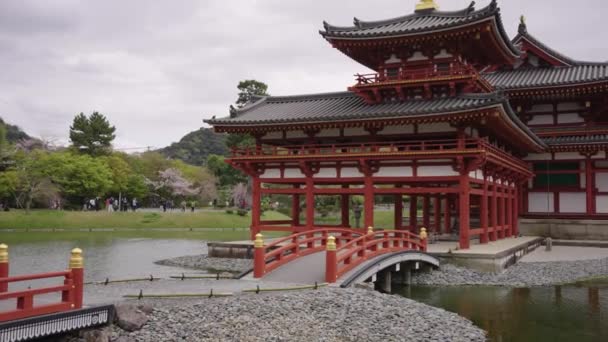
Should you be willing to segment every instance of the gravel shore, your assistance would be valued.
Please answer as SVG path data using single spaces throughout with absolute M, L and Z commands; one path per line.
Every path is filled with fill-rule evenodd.
M 155 263 L 160 265 L 180 267 L 203 270 L 214 272 L 223 272 L 240 273 L 250 269 L 253 267 L 253 260 L 249 259 L 214 258 L 203 255 L 191 255 L 156 261 Z
M 550 262 L 533 262 L 519 263 L 500 273 L 484 273 L 448 264 L 441 265 L 440 270 L 429 273 L 417 273 L 412 278 L 412 284 L 422 285 L 445 286 L 480 285 L 525 287 L 536 286 L 547 286 L 573 282 L 582 278 L 601 276 L 608 276 L 608 258 L 603 259 Z
M 137 341 L 413 341 L 486 341 L 485 332 L 466 319 L 455 314 L 401 297 L 382 294 L 370 290 L 325 288 L 321 289 L 278 294 L 245 294 L 233 297 L 206 299 L 195 302 L 147 302 L 156 308 L 142 329 L 131 333 L 114 328 L 113 337 L 121 336 L 124 340 Z

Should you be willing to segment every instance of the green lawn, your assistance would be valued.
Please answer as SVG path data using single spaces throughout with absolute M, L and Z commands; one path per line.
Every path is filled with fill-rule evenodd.
M 246 228 L 250 226 L 251 220 L 250 215 L 242 216 L 236 214 L 228 214 L 223 211 L 201 211 L 193 213 L 188 212 L 184 213 L 177 211 L 164 213 L 160 212 L 131 212 L 121 213 L 41 210 L 31 211 L 29 214 L 19 210 L 13 210 L 9 212 L 0 212 L 0 229 L 56 229 L 111 228 L 117 229 L 132 228 Z M 263 220 L 287 220 L 286 216 L 277 212 L 266 212 L 263 216 Z

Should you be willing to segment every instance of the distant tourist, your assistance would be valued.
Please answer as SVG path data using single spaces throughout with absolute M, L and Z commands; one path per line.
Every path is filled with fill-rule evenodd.
M 181 204 L 180 202 L 181 211 L 184 212 L 186 211 L 187 204 L 185 200 L 182 200 Z
M 192 201 L 190 201 L 191 212 L 194 212 L 195 210 L 196 203 L 193 199 Z
M 137 209 L 138 203 L 136 198 L 135 197 L 132 199 L 131 208 L 132 206 L 132 210 L 134 213 Z

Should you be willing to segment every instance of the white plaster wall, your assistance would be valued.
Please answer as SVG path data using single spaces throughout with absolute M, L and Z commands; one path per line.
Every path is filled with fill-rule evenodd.
M 605 151 L 601 151 L 599 152 L 595 155 L 590 158 L 592 159 L 605 159 L 606 157 L 606 153 Z M 608 166 L 608 162 L 606 162 L 607 167 Z
M 277 131 L 279 132 L 270 132 L 263 136 L 262 140 L 280 139 L 284 138 L 283 137 L 283 132 L 281 131 Z
M 417 51 L 413 53 L 412 57 L 406 60 L 409 61 L 415 61 L 425 60 L 429 59 L 425 56 L 424 56 L 422 52 L 418 51 Z
M 544 153 L 540 154 L 530 154 L 523 158 L 523 160 L 530 161 L 539 161 L 550 160 L 553 158 L 552 157 L 551 153 Z
M 280 178 L 280 170 L 278 169 L 266 169 L 264 173 L 259 177 L 263 178 Z
M 340 136 L 340 130 L 338 129 L 323 129 L 325 130 L 321 130 L 317 135 L 319 137 L 336 137 Z
M 410 134 L 414 133 L 414 126 L 412 125 L 401 125 L 399 126 L 388 126 L 378 133 L 378 134 L 383 135 L 389 135 L 406 134 Z
M 370 134 L 361 127 L 353 127 L 351 128 L 345 128 L 344 131 L 344 136 L 357 136 L 368 135 Z
M 472 171 L 469 173 L 469 177 L 476 179 L 480 179 L 483 180 L 483 172 L 480 170 L 474 170 L 476 171 Z
M 550 213 L 554 212 L 554 202 L 553 193 L 528 193 L 528 211 L 532 213 Z
M 318 173 L 314 175 L 314 178 L 336 178 L 337 176 L 337 170 L 334 168 L 321 168 Z
M 536 125 L 549 124 L 553 124 L 553 115 L 534 115 L 530 121 L 527 123 L 530 125 Z
M 356 168 L 342 168 L 341 171 L 341 176 L 342 178 L 357 177 L 362 177 L 365 175 Z
M 394 54 L 392 54 L 389 59 L 388 59 L 384 62 L 387 64 L 401 63 L 403 61 Z
M 446 49 L 441 49 L 439 53 L 433 57 L 438 58 L 448 58 L 453 57 L 453 55 L 449 53 L 448 53 Z
M 460 174 L 453 170 L 451 166 L 446 165 L 444 166 L 419 166 L 417 170 L 417 175 L 422 177 L 441 176 L 457 176 Z
M 287 131 L 286 133 L 286 137 L 289 138 L 303 138 L 308 136 L 302 131 Z
M 553 111 L 553 105 L 551 104 L 535 104 L 537 105 L 533 105 L 530 111 L 531 112 L 542 112 Z
M 585 175 L 582 175 L 578 178 L 580 178 L 580 184 L 581 188 L 585 188 L 586 186 L 586 179 Z
M 561 213 L 586 213 L 586 193 L 559 193 L 559 207 Z
M 446 122 L 441 122 L 443 123 L 421 124 L 418 127 L 418 132 L 421 133 L 447 132 L 455 132 L 457 128 L 450 126 L 450 124 Z
M 577 113 L 565 113 L 563 114 L 558 114 L 558 115 L 557 119 L 558 123 L 580 123 L 584 122 L 584 119 Z
M 604 195 L 600 196 L 596 196 L 596 209 L 597 213 L 608 213 L 608 195 Z
M 409 177 L 413 176 L 413 172 L 412 167 L 405 167 L 407 166 L 400 167 L 396 167 L 382 166 L 384 167 L 380 167 L 379 171 L 373 176 L 378 177 Z
M 565 103 L 560 103 L 557 105 L 557 109 L 561 111 L 562 110 L 577 110 L 585 108 L 579 104 L 575 102 L 563 102 Z
M 604 192 L 604 191 L 608 191 L 608 173 L 596 173 L 595 176 L 595 183 L 598 190 Z
M 586 158 L 577 152 L 557 152 L 559 153 L 555 153 L 555 160 L 580 160 Z
M 284 177 L 287 178 L 305 178 L 305 176 L 301 171 L 300 169 L 285 169 L 284 173 Z

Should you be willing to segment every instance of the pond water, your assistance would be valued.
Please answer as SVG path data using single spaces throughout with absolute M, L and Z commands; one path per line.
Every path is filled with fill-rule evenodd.
M 412 299 L 456 313 L 468 318 L 481 328 L 489 332 L 490 341 L 499 342 L 522 342 L 526 341 L 545 342 L 591 342 L 608 341 L 608 288 L 604 285 L 587 285 L 579 287 L 571 286 L 564 286 L 529 288 L 475 287 L 404 287 L 396 289 L 396 293 Z

